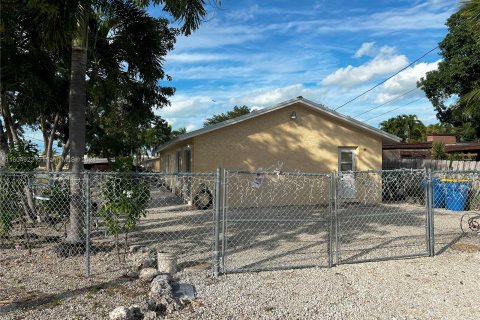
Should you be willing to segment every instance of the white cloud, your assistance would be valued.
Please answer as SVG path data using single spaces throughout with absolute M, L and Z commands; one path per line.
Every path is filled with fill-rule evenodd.
M 258 4 L 255 4 L 255 5 L 245 8 L 234 10 L 228 11 L 225 15 L 226 19 L 230 21 L 232 20 L 236 20 L 244 22 L 247 21 L 254 19 L 258 12 L 259 12 L 259 8 Z
M 250 89 L 233 88 L 222 92 L 221 95 L 212 95 L 216 93 L 211 92 L 206 95 L 189 96 L 188 94 L 177 95 L 172 98 L 171 105 L 155 112 L 170 123 L 174 129 L 186 127 L 188 132 L 201 128 L 205 120 L 215 114 L 223 113 L 230 110 L 236 105 L 246 105 L 254 109 L 262 109 L 293 98 L 301 95 L 316 102 L 322 103 L 328 91 L 326 88 L 308 88 L 301 84 L 294 84 L 282 87 L 276 87 L 257 91 Z M 239 96 L 239 89 L 241 93 Z
M 351 32 L 372 31 L 378 34 L 382 34 L 400 31 L 407 31 L 445 29 L 445 20 L 458 9 L 457 5 L 454 1 L 448 0 L 443 1 L 439 0 L 439 4 L 429 6 L 425 2 L 413 7 L 396 9 L 368 14 L 358 14 L 353 17 L 346 18 L 320 19 L 314 19 L 310 20 L 306 19 L 291 21 L 287 23 L 280 23 L 272 24 L 267 27 L 270 30 L 289 32 L 295 31 L 303 33 L 306 32 L 320 33 L 341 32 Z
M 200 28 L 191 35 L 187 37 L 183 36 L 178 37 L 175 47 L 178 51 L 189 49 L 201 49 L 212 48 L 217 49 L 224 46 L 237 45 L 247 42 L 261 39 L 263 37 L 262 30 L 253 26 L 229 24 L 225 22 L 209 21 L 211 22 L 204 23 L 201 28 Z
M 204 53 L 172 53 L 167 56 L 166 60 L 169 62 L 189 63 L 206 62 L 217 61 L 236 60 L 240 58 L 233 55 L 219 54 L 209 53 L 210 54 Z
M 380 49 L 380 53 L 371 60 L 362 65 L 355 67 L 351 65 L 339 69 L 325 77 L 322 82 L 323 85 L 338 85 L 344 87 L 351 87 L 351 86 L 363 84 L 377 77 L 393 73 L 408 65 L 408 58 L 404 55 L 396 55 L 394 49 L 391 47 L 385 46 Z
M 214 102 L 212 98 L 207 96 L 195 96 L 189 97 L 182 95 L 175 95 L 171 100 L 171 106 L 165 107 L 156 112 L 163 117 L 175 116 L 176 117 L 191 117 L 196 115 L 199 111 L 207 109 L 209 105 L 213 104 Z
M 247 105 L 252 107 L 261 108 L 268 107 L 280 102 L 294 98 L 300 95 L 307 95 L 311 93 L 311 89 L 306 88 L 301 84 L 294 84 L 288 86 L 263 90 L 254 91 L 244 95 L 238 97 L 234 97 L 229 100 L 231 105 Z
M 353 57 L 358 58 L 363 57 L 361 56 L 371 55 L 373 52 L 374 42 L 364 42 L 354 55 Z
M 381 91 L 376 98 L 376 102 L 383 103 L 396 97 L 416 87 L 417 81 L 419 81 L 422 76 L 423 78 L 428 71 L 436 70 L 440 61 L 439 59 L 438 61 L 430 63 L 420 63 L 403 71 L 399 74 L 393 78 L 388 80 L 387 82 L 380 87 L 379 91 Z M 423 91 L 419 90 L 413 92 L 406 97 L 410 97 L 409 98 L 421 96 L 423 95 Z
M 227 78 L 239 78 L 251 75 L 252 69 L 248 67 L 236 66 L 221 66 L 223 67 L 212 65 L 196 65 L 196 66 L 185 68 L 180 68 L 178 69 L 174 68 L 169 70 L 168 73 L 174 75 L 174 78 L 183 79 L 181 80 L 190 79 L 216 79 L 221 80 Z

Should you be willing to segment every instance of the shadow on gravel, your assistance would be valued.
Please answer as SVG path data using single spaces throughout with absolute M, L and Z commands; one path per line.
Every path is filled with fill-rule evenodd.
M 124 277 L 120 277 L 107 282 L 101 283 L 86 287 L 76 289 L 55 294 L 48 294 L 37 291 L 28 292 L 31 296 L 16 299 L 0 301 L 0 303 L 5 303 L 6 305 L 0 305 L 0 317 L 7 314 L 18 310 L 22 310 L 26 311 L 38 308 L 43 308 L 56 306 L 61 304 L 62 300 L 89 293 L 95 293 L 101 290 L 109 288 L 115 288 L 126 282 L 132 281 L 132 279 Z

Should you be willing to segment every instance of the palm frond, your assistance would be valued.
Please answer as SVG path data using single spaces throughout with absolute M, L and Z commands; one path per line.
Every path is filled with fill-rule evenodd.
M 475 88 L 465 95 L 460 98 L 460 103 L 464 105 L 463 112 L 470 115 L 480 114 L 480 88 Z

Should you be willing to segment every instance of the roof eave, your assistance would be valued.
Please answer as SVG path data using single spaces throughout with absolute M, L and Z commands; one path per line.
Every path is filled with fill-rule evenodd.
M 382 142 L 393 143 L 397 143 L 401 141 L 401 138 L 361 122 L 357 120 L 339 113 L 302 97 L 299 97 L 282 102 L 271 107 L 252 112 L 248 114 L 232 119 L 227 120 L 217 124 L 206 127 L 178 136 L 166 143 L 158 147 L 154 152 L 155 153 L 160 152 L 177 143 L 215 130 L 238 123 L 263 114 L 268 113 L 295 103 L 300 102 L 309 107 L 325 113 L 335 118 L 348 123 L 353 123 L 354 125 L 371 133 L 382 137 Z

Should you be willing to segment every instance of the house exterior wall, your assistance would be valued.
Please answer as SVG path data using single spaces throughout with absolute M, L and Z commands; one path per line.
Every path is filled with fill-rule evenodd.
M 193 143 L 193 139 L 191 139 L 174 145 L 168 149 L 164 150 L 160 153 L 159 162 L 156 166 L 155 171 L 166 173 L 171 173 L 186 172 L 187 168 L 187 161 L 190 161 L 190 171 L 195 172 L 193 168 L 193 155 L 195 147 Z M 186 151 L 189 150 L 191 155 L 190 160 L 186 158 Z M 177 157 L 177 153 L 179 153 L 178 159 Z
M 353 148 L 356 153 L 356 170 L 380 170 L 382 159 L 382 139 L 360 129 L 354 128 L 345 123 L 335 120 L 299 104 L 294 105 L 270 112 L 230 126 L 198 136 L 194 138 L 193 167 L 195 172 L 210 172 L 219 167 L 253 171 L 261 168 L 273 171 L 279 164 L 283 164 L 282 171 L 287 172 L 299 171 L 304 172 L 330 172 L 338 170 L 338 148 Z M 297 116 L 296 120 L 290 120 L 290 115 L 294 110 Z
M 355 150 L 355 167 L 356 171 L 381 170 L 382 158 L 382 143 L 381 138 L 363 130 L 352 127 L 348 124 L 319 113 L 301 104 L 294 104 L 208 133 L 194 137 L 187 141 L 176 144 L 161 152 L 161 172 L 176 173 L 176 152 L 184 150 L 189 145 L 192 161 L 191 172 L 213 172 L 218 168 L 252 171 L 261 170 L 272 171 L 280 167 L 283 172 L 331 173 L 338 170 L 338 152 L 341 147 Z M 276 205 L 295 205 L 299 202 L 312 205 L 326 205 L 328 197 L 323 194 L 328 190 L 324 185 L 316 187 L 317 191 L 313 190 L 311 185 L 300 186 L 290 197 L 277 198 Z M 232 193 L 229 197 L 229 207 L 238 204 L 241 208 L 255 200 L 243 197 L 241 201 Z M 280 184 L 266 184 L 261 188 L 268 188 L 272 190 L 263 190 L 263 193 L 273 193 L 280 188 L 286 188 Z M 298 195 L 313 192 L 319 194 L 318 198 L 314 197 L 306 203 Z M 359 185 L 356 192 L 356 198 L 364 199 L 366 190 Z M 296 120 L 290 120 L 291 112 L 296 112 Z M 376 202 L 381 200 L 369 196 L 369 202 Z M 185 161 L 181 152 L 181 162 Z M 208 186 L 212 191 L 214 186 Z M 251 194 L 253 198 L 257 192 Z M 192 192 L 196 189 L 193 185 Z

